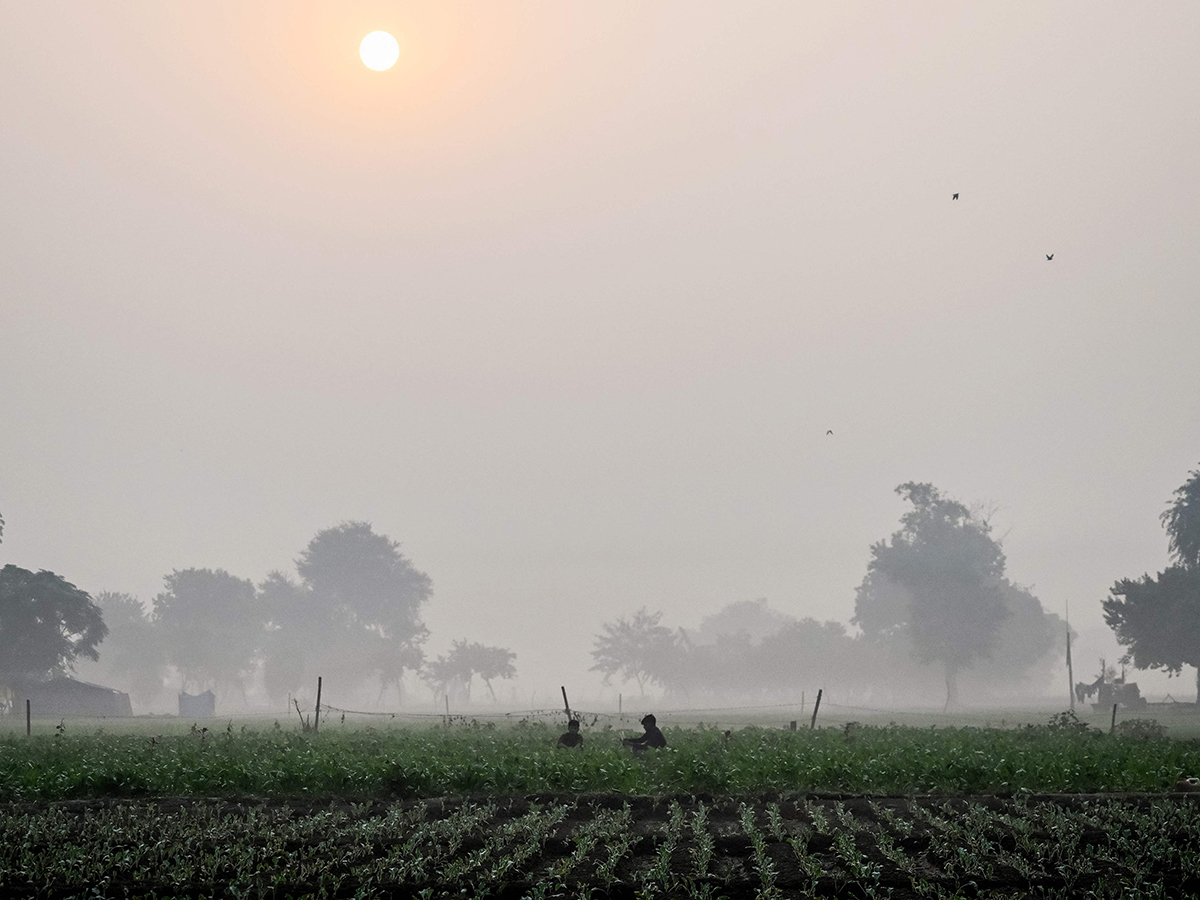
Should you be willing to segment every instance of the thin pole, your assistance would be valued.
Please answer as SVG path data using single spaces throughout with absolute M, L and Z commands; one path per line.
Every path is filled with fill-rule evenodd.
M 319 730 L 319 725 L 321 706 L 322 679 L 319 675 L 318 680 L 318 687 L 316 701 L 315 717 L 313 731 L 316 734 Z
M 823 692 L 823 689 L 819 689 L 815 702 L 810 724 L 810 730 L 814 729 L 817 716 Z
M 1112 716 L 1110 726 L 1110 734 L 1115 733 L 1115 721 L 1117 710 L 1118 704 L 1114 702 L 1112 710 Z
M 446 727 L 449 727 L 449 712 L 448 693 L 444 694 L 445 712 L 444 723 Z
M 618 695 L 618 711 L 619 717 L 623 717 L 623 696 L 620 692 Z
M 26 717 L 27 737 L 31 737 L 31 702 L 27 697 L 25 706 L 26 708 Z
M 564 704 L 564 708 L 569 722 L 572 718 L 572 716 L 566 691 L 565 690 L 565 686 L 560 686 L 562 693 Z
M 1066 659 L 1068 674 L 1068 683 L 1070 706 L 1071 711 L 1075 711 L 1076 700 L 1074 690 L 1073 669 L 1071 651 L 1071 630 L 1070 632 L 1069 622 L 1066 626 Z

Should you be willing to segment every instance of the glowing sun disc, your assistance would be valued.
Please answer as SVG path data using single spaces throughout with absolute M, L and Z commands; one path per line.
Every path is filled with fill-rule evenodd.
M 399 45 L 395 38 L 389 33 L 382 31 L 374 31 L 363 38 L 360 47 L 360 56 L 364 64 L 369 68 L 376 71 L 383 71 L 392 67 L 398 59 L 399 53 Z

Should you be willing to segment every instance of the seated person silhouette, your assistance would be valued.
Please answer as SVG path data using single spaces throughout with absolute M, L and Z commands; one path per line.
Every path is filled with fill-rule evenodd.
M 560 736 L 556 746 L 559 748 L 577 748 L 581 749 L 583 745 L 583 738 L 580 732 L 580 722 L 576 719 L 571 719 L 568 724 L 568 731 Z
M 641 723 L 645 729 L 645 733 L 639 737 L 622 739 L 623 745 L 630 747 L 634 753 L 642 753 L 648 748 L 663 748 L 667 746 L 665 738 L 661 731 L 657 728 L 655 716 L 652 714 L 648 714 L 641 719 Z

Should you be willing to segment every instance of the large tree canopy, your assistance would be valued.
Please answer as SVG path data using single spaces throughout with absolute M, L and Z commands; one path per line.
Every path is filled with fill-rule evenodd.
M 889 539 L 873 544 L 867 573 L 857 592 L 854 620 L 869 638 L 906 640 L 922 663 L 939 663 L 944 667 L 948 707 L 957 703 L 957 674 L 977 659 L 990 655 L 1009 610 L 1005 598 L 1005 558 L 999 544 L 992 537 L 989 523 L 958 502 L 945 497 L 930 483 L 905 483 L 895 491 L 913 506 L 901 519 L 901 527 Z
M 420 619 L 420 608 L 432 595 L 432 581 L 400 552 L 400 543 L 375 532 L 367 522 L 348 522 L 323 530 L 313 537 L 296 562 L 300 582 L 273 571 L 260 587 L 268 622 L 264 651 L 265 675 L 268 690 L 275 696 L 315 683 L 317 675 L 338 672 L 349 680 L 379 679 L 382 688 L 399 687 L 404 672 L 419 669 L 424 659 L 421 646 L 429 633 Z
M 101 612 L 88 594 L 55 573 L 43 570 L 36 573 L 10 564 L 0 569 L 0 679 L 7 688 L 25 680 L 39 679 L 70 670 L 78 657 L 98 659 L 97 646 L 108 633 Z
M 1145 574 L 1141 579 L 1124 579 L 1116 583 L 1103 603 L 1105 621 L 1113 629 L 1120 644 L 1128 649 L 1130 658 L 1136 669 L 1160 668 L 1177 675 L 1185 664 L 1198 667 L 1197 688 L 1200 692 L 1200 569 L 1186 569 L 1180 566 L 1171 566 L 1155 578 Z
M 320 532 L 312 539 L 296 563 L 297 572 L 317 603 L 347 621 L 378 630 L 386 636 L 402 641 L 411 640 L 423 630 L 419 617 L 420 607 L 432 596 L 432 582 L 426 574 L 417 570 L 399 550 L 400 544 L 384 535 L 376 534 L 367 522 L 346 522 Z
M 1174 500 L 1161 519 L 1168 533 L 1169 549 L 1175 563 L 1154 577 L 1147 574 L 1138 579 L 1122 579 L 1116 583 L 1103 603 L 1105 621 L 1113 628 L 1119 643 L 1128 649 L 1130 659 L 1137 668 L 1160 668 L 1177 675 L 1184 664 L 1197 667 L 1197 698 L 1200 703 L 1200 471 L 1193 471 L 1186 482 L 1174 492 Z
M 168 661 L 182 673 L 185 690 L 240 685 L 253 668 L 263 633 L 263 619 L 253 583 L 222 570 L 198 569 L 175 570 L 165 577 L 165 590 L 154 599 L 154 622 L 162 638 Z

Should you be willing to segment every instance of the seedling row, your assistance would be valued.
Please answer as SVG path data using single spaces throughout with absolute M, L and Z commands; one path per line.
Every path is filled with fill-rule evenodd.
M 9 804 L 0 809 L 0 893 L 34 897 L 100 896 L 357 897 L 376 896 L 540 898 L 581 896 L 706 898 L 1027 896 L 1174 897 L 1200 893 L 1200 795 L 1162 795 L 871 798 L 770 794 L 757 796 L 634 798 L 605 795 L 532 798 L 349 802 L 115 801 Z

